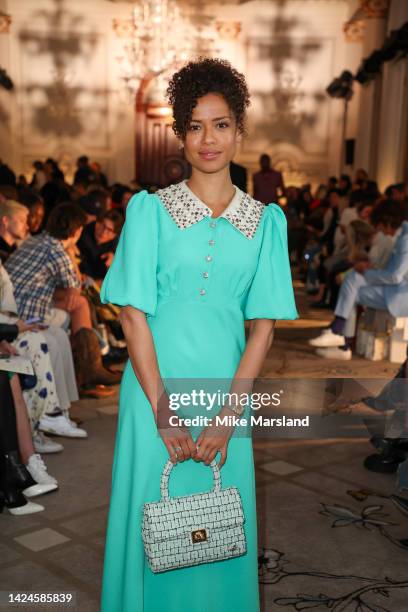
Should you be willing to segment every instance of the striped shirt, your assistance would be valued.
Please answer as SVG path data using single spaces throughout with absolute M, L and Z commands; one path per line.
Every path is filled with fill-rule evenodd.
M 62 242 L 43 231 L 40 235 L 30 237 L 10 256 L 5 265 L 13 284 L 15 297 L 19 316 L 24 320 L 35 317 L 44 320 L 50 313 L 53 303 L 53 294 L 56 287 L 71 288 L 80 288 L 80 282 L 75 272 L 71 261 L 63 246 Z

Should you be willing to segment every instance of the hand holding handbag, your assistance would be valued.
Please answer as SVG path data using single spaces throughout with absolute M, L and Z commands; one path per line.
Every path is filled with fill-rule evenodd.
M 154 573 L 232 558 L 246 554 L 246 541 L 243 525 L 245 520 L 239 491 L 235 486 L 222 489 L 220 471 L 214 459 L 209 466 L 213 469 L 214 485 L 212 491 L 185 496 L 170 498 L 168 490 L 168 480 L 174 465 L 169 459 L 163 469 L 161 480 L 161 501 L 143 504 L 142 537 L 147 558 L 151 569 Z

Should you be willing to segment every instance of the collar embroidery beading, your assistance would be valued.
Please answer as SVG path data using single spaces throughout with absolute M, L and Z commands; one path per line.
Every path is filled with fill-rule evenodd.
M 156 193 L 174 221 L 180 229 L 185 229 L 200 221 L 206 217 L 212 217 L 212 210 L 201 201 L 189 188 L 184 181 L 182 182 L 157 191 Z M 258 227 L 265 207 L 264 204 L 256 200 L 236 187 L 236 193 L 233 199 L 220 217 L 227 220 L 248 239 L 252 239 L 254 236 Z

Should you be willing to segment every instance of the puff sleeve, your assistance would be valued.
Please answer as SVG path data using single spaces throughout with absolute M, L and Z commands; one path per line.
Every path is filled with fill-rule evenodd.
M 288 250 L 287 231 L 287 224 L 285 214 L 277 204 L 270 204 L 265 211 L 266 216 L 263 227 L 263 233 L 257 268 L 248 292 L 244 312 L 245 319 L 294 319 L 298 318 L 294 296 Z
M 154 198 L 144 191 L 132 197 L 126 209 L 126 220 L 122 230 L 114 258 L 102 285 L 101 290 L 101 303 L 110 303 L 120 306 L 132 306 L 154 317 L 157 304 L 157 264 L 158 242 L 158 209 Z

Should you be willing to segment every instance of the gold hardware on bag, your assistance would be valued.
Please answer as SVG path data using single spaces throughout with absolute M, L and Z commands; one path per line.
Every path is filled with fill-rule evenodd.
M 204 529 L 201 529 L 191 532 L 192 542 L 195 543 L 203 542 L 207 540 L 207 531 Z

